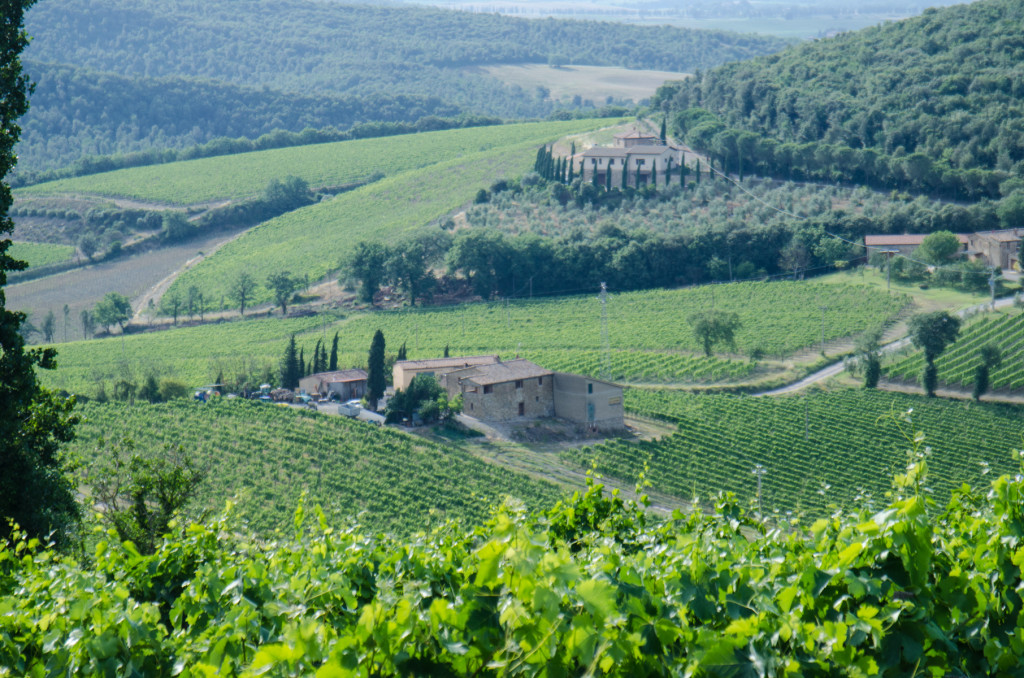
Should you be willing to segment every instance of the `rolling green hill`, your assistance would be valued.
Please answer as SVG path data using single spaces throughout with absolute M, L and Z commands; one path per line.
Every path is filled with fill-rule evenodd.
M 568 133 L 582 131 L 615 123 L 597 120 L 522 124 L 432 132 L 277 149 L 134 168 L 43 183 L 17 190 L 16 195 L 82 194 L 130 198 L 134 200 L 182 205 L 257 196 L 271 180 L 291 175 L 300 177 L 313 187 L 342 185 L 368 179 L 377 175 L 392 176 L 408 170 L 459 159 L 464 156 L 528 142 L 535 146 Z
M 96 445 L 99 438 L 111 443 L 128 436 L 144 454 L 158 454 L 168 446 L 182 445 L 206 476 L 195 506 L 220 512 L 228 500 L 236 501 L 239 514 L 253 530 L 265 535 L 289 525 L 303 492 L 309 506 L 320 503 L 331 524 L 338 528 L 357 518 L 363 528 L 405 534 L 429 529 L 448 519 L 458 519 L 467 524 L 482 523 L 492 507 L 509 495 L 535 509 L 548 505 L 559 497 L 559 488 L 480 461 L 467 454 L 365 422 L 241 400 L 219 400 L 206 405 L 185 399 L 158 405 L 88 404 L 80 409 L 84 419 L 70 448 L 88 464 L 107 454 Z
M 140 384 L 148 374 L 180 379 L 197 386 L 219 378 L 239 387 L 247 380 L 250 387 L 277 379 L 278 364 L 291 334 L 310 357 L 318 340 L 330 343 L 335 331 L 339 336 L 339 367 L 364 366 L 373 332 L 382 329 L 391 355 L 404 343 L 410 358 L 438 357 L 447 345 L 452 355 L 489 353 L 530 358 L 549 368 L 598 375 L 601 369 L 601 305 L 595 295 L 434 308 L 358 314 L 339 320 L 330 315 L 283 319 L 273 318 L 205 325 L 145 334 L 59 344 L 58 370 L 40 374 L 50 386 L 93 394 L 102 383 L 109 393 L 114 381 L 124 379 Z M 738 380 L 757 368 L 746 359 L 698 358 L 699 347 L 685 318 L 694 311 L 708 307 L 715 293 L 716 308 L 737 311 L 743 324 L 735 339 L 742 356 L 759 346 L 771 354 L 787 355 L 817 341 L 821 330 L 819 304 L 826 300 L 834 312 L 826 326 L 826 340 L 849 336 L 901 312 L 908 300 L 860 287 L 781 282 L 740 284 L 675 290 L 654 290 L 609 295 L 608 310 L 612 377 L 626 381 L 703 383 Z
M 918 450 L 929 466 L 929 489 L 941 504 L 963 483 L 981 486 L 985 473 L 1013 473 L 1020 467 L 1011 450 L 1019 449 L 1024 431 L 1021 407 L 936 400 L 888 392 L 861 390 L 771 398 L 681 394 L 631 389 L 625 404 L 630 411 L 679 423 L 679 432 L 660 440 L 638 443 L 612 442 L 562 453 L 565 459 L 627 481 L 633 481 L 648 463 L 647 478 L 656 490 L 687 498 L 697 495 L 705 499 L 719 492 L 733 492 L 746 506 L 755 502 L 757 482 L 751 471 L 759 464 L 766 469 L 761 496 L 765 512 L 818 518 L 829 513 L 832 506 L 868 508 L 884 504 L 894 476 L 913 460 L 914 435 L 922 431 L 925 437 Z
M 37 3 L 25 21 L 33 41 L 26 54 L 29 72 L 40 81 L 33 109 L 25 120 L 21 171 L 28 180 L 34 171 L 70 164 L 85 156 L 187 146 L 224 136 L 253 138 L 277 128 L 297 133 L 306 127 L 347 127 L 360 122 L 421 120 L 424 116 L 483 115 L 508 119 L 543 118 L 558 110 L 604 106 L 606 94 L 590 102 L 556 98 L 535 87 L 521 87 L 470 67 L 491 64 L 547 64 L 550 56 L 568 63 L 689 72 L 697 68 L 775 51 L 785 43 L 776 38 L 664 27 L 643 27 L 558 20 L 535 21 L 393 4 L 378 6 L 304 0 L 246 0 L 244 12 L 232 1 L 67 0 L 56 5 Z
M 700 78 L 664 87 L 658 103 L 671 112 L 698 106 L 716 115 L 726 126 L 750 131 L 783 143 L 825 142 L 841 149 L 870 149 L 889 156 L 913 156 L 918 153 L 937 165 L 933 169 L 923 162 L 908 166 L 908 172 L 983 169 L 1020 173 L 1024 159 L 1024 128 L 1021 123 L 1024 106 L 1024 33 L 1020 31 L 1024 8 L 1017 0 L 985 0 L 947 8 L 926 10 L 922 16 L 787 48 L 778 54 L 707 70 Z M 863 157 L 855 155 L 841 162 L 861 162 Z
M 184 149 L 226 137 L 255 139 L 276 130 L 299 131 L 309 128 L 345 130 L 358 123 L 369 121 L 413 123 L 427 116 L 455 117 L 462 112 L 459 107 L 441 102 L 437 96 L 412 96 L 382 92 L 364 96 L 339 94 L 295 93 L 173 76 L 158 78 L 135 77 L 92 71 L 74 66 L 29 62 L 24 67 L 35 84 L 29 112 L 22 120 L 23 134 L 18 146 L 18 178 L 69 165 L 83 158 L 136 152 L 154 149 Z

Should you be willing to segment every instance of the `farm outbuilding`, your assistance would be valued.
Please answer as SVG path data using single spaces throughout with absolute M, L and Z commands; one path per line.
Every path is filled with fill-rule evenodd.
M 396 390 L 406 390 L 414 377 L 418 374 L 428 374 L 440 380 L 442 376 L 450 372 L 475 366 L 499 363 L 500 359 L 498 355 L 482 355 L 480 356 L 467 356 L 420 360 L 409 360 L 396 362 L 393 367 L 393 385 Z
M 342 401 L 361 398 L 366 394 L 367 380 L 367 373 L 360 369 L 345 370 L 319 373 L 300 379 L 298 392 L 323 398 L 333 396 Z
M 585 376 L 566 373 L 555 373 L 553 379 L 555 416 L 580 424 L 595 430 L 616 430 L 624 428 L 623 388 L 615 384 Z

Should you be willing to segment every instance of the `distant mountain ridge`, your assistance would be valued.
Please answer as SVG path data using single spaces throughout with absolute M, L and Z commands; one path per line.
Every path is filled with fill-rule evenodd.
M 1024 177 L 1024 4 L 1018 0 L 983 0 L 969 5 L 927 10 L 922 16 L 788 48 L 777 54 L 714 68 L 689 81 L 665 86 L 655 100 L 667 112 L 703 107 L 718 117 L 725 125 L 760 133 L 781 142 L 821 142 L 854 148 L 872 148 L 895 157 L 918 153 L 954 169 L 1002 170 Z
M 296 133 L 307 127 L 344 129 L 361 122 L 413 122 L 425 116 L 481 115 L 509 119 L 542 118 L 565 106 L 539 91 L 528 91 L 464 66 L 501 63 L 547 63 L 550 57 L 563 62 L 687 71 L 778 50 L 786 43 L 775 38 L 683 29 L 555 20 L 535 21 L 400 5 L 377 6 L 303 0 L 65 0 L 34 5 L 25 22 L 33 40 L 26 54 L 29 72 L 39 83 L 23 128 L 21 173 L 65 167 L 86 156 L 121 154 L 158 148 L 181 148 L 224 137 L 255 137 L 277 128 Z
M 65 0 L 59 3 L 42 3 L 33 8 L 25 23 L 34 40 L 25 55 L 30 59 L 76 64 L 99 70 L 151 77 L 178 75 L 284 88 L 313 85 L 336 92 L 367 85 L 379 72 L 339 73 L 345 66 L 377 64 L 446 67 L 499 63 L 539 63 L 558 53 L 574 63 L 686 71 L 776 51 L 786 43 L 776 38 L 674 28 L 557 20 L 536 21 L 401 5 L 383 6 L 313 2 L 309 0 Z M 406 80 L 410 73 L 397 72 L 388 80 Z

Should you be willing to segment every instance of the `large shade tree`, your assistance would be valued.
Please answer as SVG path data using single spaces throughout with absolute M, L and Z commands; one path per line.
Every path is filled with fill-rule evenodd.
M 50 369 L 55 367 L 56 352 L 52 349 L 26 350 L 20 328 L 26 317 L 24 313 L 8 310 L 3 289 L 7 281 L 7 272 L 25 269 L 28 265 L 9 256 L 13 223 L 9 215 L 12 197 L 9 183 L 0 180 L 0 540 L 11 538 L 12 524 L 16 524 L 30 536 L 44 539 L 48 535 L 58 543 L 69 543 L 79 516 L 73 484 L 65 472 L 59 446 L 74 436 L 73 400 L 64 400 L 42 389 L 37 382 L 35 368 Z M 33 4 L 32 0 L 3 0 L 3 20 L 0 24 L 0 179 L 6 177 L 17 161 L 14 149 L 20 135 L 17 120 L 27 111 L 29 84 L 22 72 L 20 54 L 28 42 L 23 26 L 24 11 Z

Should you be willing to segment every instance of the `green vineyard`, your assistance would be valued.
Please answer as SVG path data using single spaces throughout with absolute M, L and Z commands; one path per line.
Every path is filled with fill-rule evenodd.
M 992 343 L 1000 348 L 1003 363 L 990 371 L 991 389 L 1018 390 L 1024 388 L 1024 313 L 1016 311 L 987 314 L 963 328 L 959 337 L 936 361 L 940 382 L 956 387 L 971 388 L 974 383 L 976 369 L 980 363 L 979 348 Z M 917 353 L 897 360 L 885 372 L 890 379 L 916 383 L 920 380 L 924 365 L 923 354 Z
M 914 434 L 924 432 L 924 444 L 930 447 L 928 485 L 942 503 L 961 482 L 980 487 L 987 472 L 1009 473 L 1020 467 L 1010 452 L 1024 447 L 1024 421 L 1020 407 L 922 400 L 918 397 L 881 392 L 853 391 L 780 398 L 701 396 L 634 389 L 628 392 L 627 407 L 636 414 L 678 422 L 679 432 L 660 440 L 636 443 L 617 441 L 564 452 L 563 458 L 585 468 L 593 466 L 603 474 L 634 482 L 647 462 L 651 468 L 647 476 L 656 490 L 687 498 L 695 495 L 705 499 L 717 492 L 734 492 L 744 503 L 755 502 L 757 481 L 752 472 L 756 465 L 764 467 L 762 499 L 764 510 L 813 517 L 827 513 L 832 505 L 849 508 L 883 500 L 894 474 L 906 468 Z M 902 416 L 911 409 L 910 424 Z
M 183 400 L 158 405 L 86 404 L 80 408 L 84 421 L 70 450 L 88 461 L 105 452 L 96 445 L 101 435 L 108 443 L 123 436 L 133 439 L 138 449 L 157 455 L 169 445 L 182 445 L 207 473 L 198 502 L 204 508 L 220 512 L 228 500 L 236 501 L 238 514 L 256 533 L 265 534 L 288 525 L 303 493 L 308 505 L 320 504 L 332 525 L 341 525 L 357 517 L 363 528 L 405 534 L 427 529 L 449 518 L 475 524 L 485 519 L 491 508 L 510 496 L 536 508 L 552 504 L 560 495 L 559 488 L 477 460 L 467 454 L 368 423 L 273 405 L 231 399 L 205 404 Z
M 93 390 L 100 381 L 126 378 L 140 380 L 149 372 L 199 385 L 243 372 L 263 371 L 272 382 L 288 336 L 296 332 L 299 346 L 310 356 L 318 339 L 328 342 L 339 332 L 339 366 L 363 367 L 373 333 L 381 328 L 392 354 L 404 343 L 410 359 L 439 357 L 447 346 L 451 355 L 497 353 L 505 357 L 524 356 L 552 369 L 599 375 L 601 371 L 601 307 L 596 295 L 472 304 L 459 306 L 364 313 L 341 319 L 333 315 L 281 320 L 265 319 L 222 323 L 133 336 L 59 344 L 58 371 L 41 375 L 48 385 L 74 391 Z M 849 336 L 900 313 L 909 300 L 854 286 L 820 285 L 813 283 L 773 282 L 683 289 L 643 291 L 609 295 L 608 322 L 612 379 L 638 383 L 702 383 L 729 382 L 746 378 L 756 367 L 747 359 L 707 358 L 700 354 L 686 316 L 710 305 L 714 294 L 716 307 L 737 312 L 743 324 L 737 336 L 737 350 L 743 355 L 760 346 L 770 354 L 786 355 L 814 343 L 820 335 L 820 316 L 815 304 L 825 299 L 837 311 L 825 329 L 827 340 Z
M 272 180 L 290 175 L 300 177 L 313 187 L 341 185 L 367 179 L 376 174 L 388 176 L 491 149 L 527 143 L 539 144 L 563 135 L 615 124 L 613 120 L 531 123 L 451 130 L 276 149 L 133 168 L 39 184 L 18 190 L 16 195 L 50 195 L 67 193 L 109 196 L 180 205 L 196 204 L 214 200 L 239 199 L 256 195 Z

